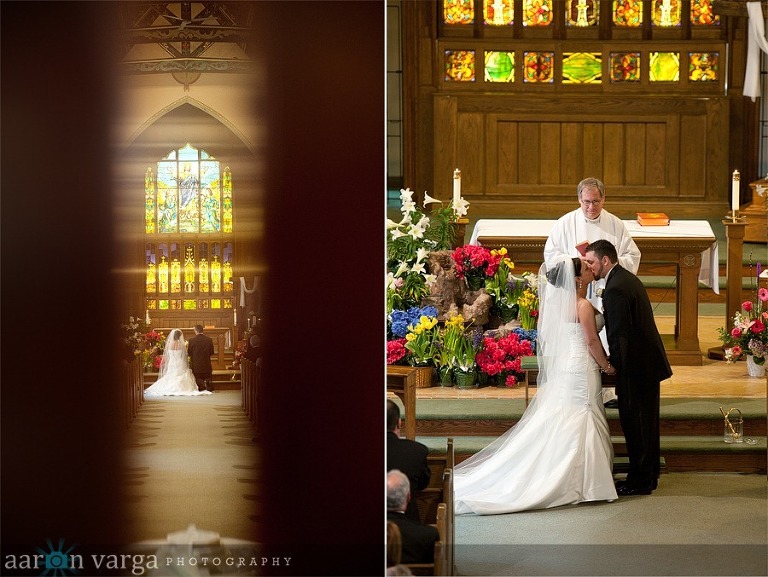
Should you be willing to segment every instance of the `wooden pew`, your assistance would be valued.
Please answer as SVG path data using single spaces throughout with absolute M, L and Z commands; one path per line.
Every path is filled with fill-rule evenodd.
M 416 500 L 419 511 L 420 518 L 423 523 L 435 524 L 437 507 L 439 503 L 445 502 L 444 487 L 444 472 L 448 469 L 452 469 L 455 461 L 454 448 L 454 441 L 452 437 L 447 440 L 447 449 L 445 455 L 439 454 L 430 454 L 427 458 L 427 462 L 430 469 L 430 480 L 427 486 L 413 496 Z
M 416 400 L 416 383 L 418 371 L 415 367 L 389 365 L 387 368 L 387 391 L 393 393 L 399 397 L 404 407 L 404 415 L 402 431 L 404 437 L 414 441 L 416 430 L 415 422 L 416 422 L 415 408 Z
M 445 503 L 440 503 L 436 512 L 436 522 L 431 524 L 437 528 L 439 535 L 439 540 L 435 543 L 434 554 L 434 559 L 432 563 L 411 563 L 402 565 L 409 569 L 413 575 L 432 575 L 436 576 L 453 575 L 447 572 L 448 562 L 446 545 L 446 541 L 448 529 L 447 508 Z

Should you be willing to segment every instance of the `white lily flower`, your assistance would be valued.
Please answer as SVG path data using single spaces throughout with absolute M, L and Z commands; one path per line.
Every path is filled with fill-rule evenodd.
M 412 201 L 413 190 L 412 192 L 409 187 L 405 189 L 401 189 L 400 192 L 400 199 L 402 203 Z
M 437 279 L 436 275 L 432 274 L 426 274 L 422 276 L 424 276 L 426 284 L 429 286 L 435 283 Z
M 425 191 L 424 194 L 424 198 L 423 205 L 426 209 L 427 204 L 434 203 L 438 203 L 442 204 L 442 201 L 432 197 Z
M 424 260 L 425 260 L 429 253 L 430 252 L 426 249 L 422 247 L 421 247 L 417 249 L 417 255 L 416 262 L 420 262 Z
M 424 263 L 418 262 L 411 267 L 410 272 L 415 273 L 422 274 L 426 273 L 426 271 Z
M 469 202 L 462 197 L 457 200 L 453 201 L 451 207 L 458 218 L 467 215 L 468 211 Z
M 416 204 L 413 200 L 408 200 L 403 202 L 401 208 L 401 212 L 405 215 L 409 215 L 417 209 Z
M 395 290 L 395 275 L 391 272 L 389 272 L 386 277 L 386 285 L 385 285 L 388 290 Z
M 399 228 L 398 228 L 391 230 L 390 234 L 391 238 L 391 240 L 395 240 L 401 237 L 402 237 L 406 236 L 404 232 Z
M 418 239 L 423 238 L 424 230 L 420 227 L 418 223 L 416 224 L 412 224 L 408 229 L 407 234 L 411 236 L 414 239 Z
M 386 224 L 386 230 L 388 230 L 399 227 L 399 223 L 397 223 L 390 219 L 387 219 Z
M 401 261 L 399 265 L 394 274 L 395 277 L 400 277 L 405 273 L 408 271 L 409 266 L 407 262 L 403 261 Z

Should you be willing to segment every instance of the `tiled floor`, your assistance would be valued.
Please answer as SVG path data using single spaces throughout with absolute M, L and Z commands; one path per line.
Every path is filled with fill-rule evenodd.
M 661 383 L 661 397 L 719 397 L 730 396 L 748 398 L 766 398 L 768 378 L 749 377 L 745 361 L 727 365 L 724 361 L 707 358 L 707 351 L 711 348 L 719 346 L 717 328 L 723 326 L 725 322 L 724 318 L 708 316 L 699 318 L 699 339 L 703 355 L 702 366 L 673 366 L 673 376 Z M 454 387 L 433 387 L 417 389 L 417 399 L 456 398 L 524 398 L 526 390 L 522 387 L 507 389 L 488 387 L 480 389 L 460 390 Z M 674 317 L 657 316 L 657 326 L 662 334 L 674 332 Z M 530 394 L 534 394 L 535 389 L 530 389 Z

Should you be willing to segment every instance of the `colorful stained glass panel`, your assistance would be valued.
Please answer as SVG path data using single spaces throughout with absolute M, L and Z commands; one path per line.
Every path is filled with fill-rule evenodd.
M 547 26 L 551 25 L 553 21 L 552 0 L 523 0 L 523 15 L 522 22 L 523 26 L 533 27 L 540 26 Z
M 474 22 L 474 0 L 443 0 L 443 11 L 444 23 L 449 25 L 464 24 L 470 24 Z
M 689 54 L 689 80 L 695 82 L 702 82 L 717 81 L 719 76 L 719 52 L 693 52 Z
M 639 82 L 641 71 L 640 66 L 641 58 L 639 52 L 631 52 L 627 53 L 610 53 L 610 80 L 615 83 L 624 82 Z
M 569 26 L 586 27 L 598 25 L 599 17 L 598 5 L 596 0 L 567 0 L 566 5 L 566 24 Z
M 232 182 L 231 173 L 229 167 L 225 167 L 223 175 L 223 184 L 222 197 L 223 205 L 222 209 L 223 213 L 223 232 L 230 233 L 233 231 L 233 211 L 232 188 Z
M 681 0 L 653 0 L 651 15 L 651 19 L 654 26 L 665 27 L 676 27 L 681 26 Z
M 199 232 L 199 201 L 200 187 L 199 164 L 196 162 L 185 162 L 180 164 L 179 185 L 179 232 Z
M 514 82 L 515 64 L 515 56 L 514 52 L 491 51 L 485 51 L 485 73 L 484 77 L 486 82 L 500 82 L 505 83 L 510 82 Z
M 705 26 L 720 25 L 720 16 L 714 13 L 712 5 L 712 0 L 691 0 L 691 24 L 695 26 Z
M 150 166 L 145 173 L 145 233 L 154 233 L 156 229 L 155 198 L 154 175 Z
M 563 53 L 562 71 L 564 84 L 600 84 L 602 80 L 602 59 L 600 53 L 596 53 L 578 52 L 579 53 Z
M 613 0 L 613 24 L 620 27 L 641 27 L 643 19 L 643 4 L 642 0 Z
M 675 52 L 652 52 L 649 56 L 649 78 L 651 82 L 664 82 L 679 81 L 680 65 L 680 54 Z
M 445 50 L 445 81 L 464 82 L 475 82 L 475 51 L 471 50 Z
M 524 82 L 531 83 L 554 83 L 554 52 L 525 52 L 523 58 L 523 76 Z
M 485 25 L 500 26 L 510 25 L 514 23 L 514 7 L 513 0 L 483 0 L 484 19 Z

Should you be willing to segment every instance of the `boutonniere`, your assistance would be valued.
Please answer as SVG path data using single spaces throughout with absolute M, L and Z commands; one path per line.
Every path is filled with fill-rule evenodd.
M 605 288 L 597 288 L 595 292 L 596 296 L 602 299 Z

